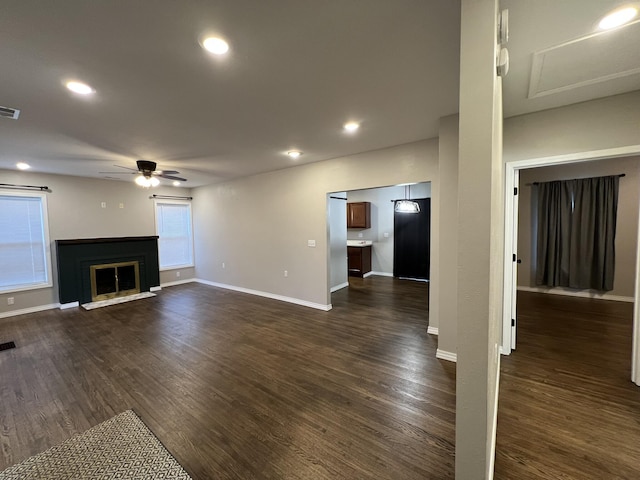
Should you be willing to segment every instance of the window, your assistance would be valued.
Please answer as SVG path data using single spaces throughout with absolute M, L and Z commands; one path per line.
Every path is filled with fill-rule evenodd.
M 48 224 L 46 214 L 46 199 L 44 194 L 23 193 L 0 194 L 0 292 L 6 292 L 51 286 L 50 277 L 50 263 L 48 229 Z
M 169 201 L 158 201 L 156 204 L 156 219 L 157 233 L 159 237 L 159 261 L 161 269 L 168 269 L 193 266 L 193 243 L 191 217 L 191 206 L 189 202 Z

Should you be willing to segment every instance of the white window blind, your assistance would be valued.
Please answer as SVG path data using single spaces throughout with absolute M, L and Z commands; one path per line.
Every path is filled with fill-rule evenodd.
M 11 195 L 1 194 L 0 199 L 0 291 L 9 291 L 49 285 L 49 278 L 47 257 L 48 245 L 44 206 L 44 200 L 43 196 Z
M 159 250 L 159 256 L 160 268 L 174 268 L 186 266 L 193 266 L 193 245 L 191 219 L 191 211 L 189 203 L 168 202 L 156 202 L 157 229 Z

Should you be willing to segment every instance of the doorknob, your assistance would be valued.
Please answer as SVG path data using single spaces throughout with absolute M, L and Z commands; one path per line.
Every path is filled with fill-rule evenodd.
M 517 264 L 521 264 L 522 262 L 522 260 L 521 259 L 517 259 Z

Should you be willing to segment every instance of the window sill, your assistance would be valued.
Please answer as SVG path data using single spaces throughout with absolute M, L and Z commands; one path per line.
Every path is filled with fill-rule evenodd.
M 185 264 L 185 265 L 163 267 L 158 268 L 160 272 L 167 271 L 183 269 L 188 268 L 194 268 L 196 264 Z
M 20 286 L 15 286 L 0 288 L 0 295 L 9 294 L 17 292 L 48 288 L 53 288 L 53 283 L 49 282 L 47 283 L 42 283 L 30 285 Z

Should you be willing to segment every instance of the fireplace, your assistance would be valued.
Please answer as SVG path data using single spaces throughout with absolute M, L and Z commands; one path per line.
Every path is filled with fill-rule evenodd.
M 92 301 L 108 300 L 112 298 L 140 293 L 139 282 L 139 262 L 135 261 L 124 262 L 96 265 L 90 266 L 91 286 L 91 297 Z
M 159 287 L 159 270 L 157 236 L 147 237 L 124 237 L 66 240 L 56 240 L 59 302 L 64 305 L 77 302 L 81 304 L 121 296 L 150 291 L 154 287 Z

